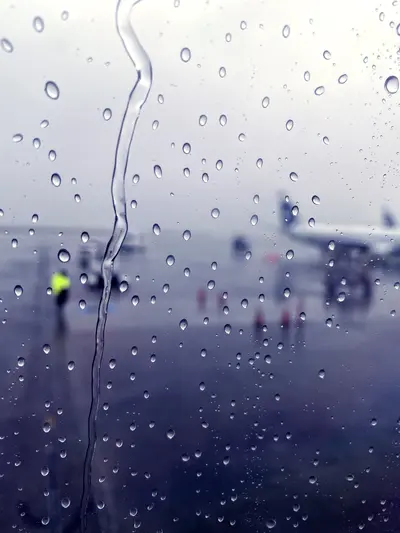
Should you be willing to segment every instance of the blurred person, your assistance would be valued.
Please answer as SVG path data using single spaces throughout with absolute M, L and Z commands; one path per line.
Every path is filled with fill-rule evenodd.
M 57 326 L 60 331 L 64 331 L 66 326 L 65 319 L 65 306 L 68 302 L 69 298 L 71 283 L 68 273 L 64 268 L 58 272 L 55 272 L 52 276 L 51 280 L 51 284 L 52 292 L 55 298 Z

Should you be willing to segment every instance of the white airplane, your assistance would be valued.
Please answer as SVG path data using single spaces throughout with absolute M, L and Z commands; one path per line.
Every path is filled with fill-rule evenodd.
M 291 202 L 289 197 L 285 196 L 281 201 L 280 206 L 282 229 L 293 240 L 309 244 L 318 248 L 323 252 L 328 252 L 332 255 L 338 256 L 345 255 L 352 250 L 368 254 L 372 258 L 390 262 L 394 258 L 400 264 L 400 227 L 396 226 L 396 221 L 392 214 L 387 211 L 383 212 L 383 224 L 379 227 L 354 225 L 338 226 L 331 224 L 316 223 L 312 218 L 306 223 L 299 221 L 297 206 Z

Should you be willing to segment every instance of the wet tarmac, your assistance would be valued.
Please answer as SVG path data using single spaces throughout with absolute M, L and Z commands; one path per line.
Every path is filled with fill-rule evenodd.
M 399 325 L 395 307 L 399 297 L 395 274 L 377 276 L 374 299 L 369 309 L 324 305 L 318 279 L 299 263 L 290 262 L 291 297 L 277 301 L 274 294 L 278 266 L 261 251 L 246 262 L 236 262 L 216 249 L 180 257 L 179 247 L 174 266 L 166 265 L 164 251 L 151 251 L 147 257 L 126 256 L 119 265 L 129 281 L 129 290 L 112 296 L 102 368 L 100 404 L 97 426 L 98 438 L 92 472 L 92 497 L 86 531 L 123 532 L 138 530 L 147 532 L 254 531 L 376 531 L 398 531 L 399 426 L 400 364 L 398 357 Z M 99 295 L 80 283 L 72 244 L 53 238 L 8 248 L 2 257 L 1 312 L 2 355 L 0 359 L 1 398 L 0 431 L 0 531 L 80 531 L 79 511 L 90 399 L 90 376 L 94 345 L 94 329 Z M 64 336 L 56 333 L 52 297 L 46 293 L 51 272 L 60 266 L 56 253 L 62 244 L 72 251 L 68 266 L 74 284 L 67 314 L 69 327 Z M 266 327 L 255 333 L 253 316 L 261 310 Z M 206 289 L 205 309 L 199 310 L 196 295 L 199 288 Z M 289 311 L 290 326 L 287 331 L 280 326 L 283 311 Z M 18 297 L 13 290 L 20 283 L 24 292 Z M 132 296 L 139 296 L 139 304 L 132 306 Z M 299 304 L 305 314 L 302 321 L 298 316 Z M 83 298 L 87 304 L 83 310 L 78 304 Z

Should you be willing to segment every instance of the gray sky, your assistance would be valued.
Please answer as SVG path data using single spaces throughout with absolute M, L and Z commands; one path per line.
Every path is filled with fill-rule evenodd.
M 395 29 L 400 21 L 399 8 L 386 1 L 382 6 L 368 0 L 326 2 L 306 0 L 265 1 L 257 0 L 180 0 L 180 7 L 174 7 L 174 0 L 144 0 L 133 11 L 132 22 L 153 63 L 154 79 L 149 99 L 138 124 L 127 176 L 127 199 L 139 202 L 136 209 L 129 208 L 130 230 L 149 231 L 155 222 L 165 229 L 209 230 L 227 234 L 234 229 L 261 235 L 274 220 L 277 191 L 284 190 L 299 202 L 301 216 L 331 223 L 379 223 L 382 204 L 387 203 L 400 218 L 397 116 L 400 94 L 388 95 L 383 85 L 388 76 L 398 74 L 400 38 Z M 0 100 L 1 192 L 0 206 L 6 213 L 0 224 L 29 224 L 33 213 L 39 213 L 39 224 L 63 226 L 106 227 L 111 224 L 110 182 L 117 134 L 127 98 L 136 74 L 115 30 L 115 1 L 90 0 L 20 0 L 15 3 L 0 3 L 0 38 L 6 38 L 15 46 L 12 54 L 0 49 L 0 70 L 2 74 L 2 96 Z M 54 80 L 60 88 L 59 100 L 50 100 L 43 91 L 47 80 Z M 44 18 L 44 32 L 37 33 L 31 24 L 36 15 Z M 53 171 L 62 175 L 61 187 L 55 188 L 49 180 Z M 179 58 L 182 47 L 191 49 L 191 60 L 186 63 Z M 163 168 L 162 180 L 155 178 L 152 167 L 157 164 Z M 103 120 L 103 108 L 112 109 L 112 120 Z M 209 215 L 213 207 L 219 207 L 221 216 L 216 220 Z M 252 214 L 259 215 L 259 224 L 253 228 L 249 221 Z M 31 145 L 34 137 L 42 139 L 38 151 Z M 192 145 L 188 156 L 181 149 L 185 141 Z M 207 115 L 207 126 L 199 126 L 199 115 Z M 294 184 L 289 178 L 289 172 L 296 172 L 300 178 Z M 317 193 L 322 203 L 315 207 L 310 200 Z M 289 38 L 281 36 L 284 25 L 290 25 Z M 57 160 L 49 161 L 48 150 L 56 150 Z M 25 137 L 19 144 L 11 139 L 19 132 Z M 326 88 L 320 97 L 313 93 L 318 85 Z M 268 107 L 263 109 L 261 102 L 266 95 L 271 99 Z M 336 81 L 344 73 L 349 77 L 344 85 Z M 286 121 L 294 120 L 293 130 L 286 131 Z M 225 127 L 218 122 L 223 113 L 228 118 Z M 51 123 L 45 130 L 39 126 L 44 118 Z M 223 160 L 223 170 L 216 171 L 216 160 Z M 201 181 L 203 172 L 210 174 L 208 184 Z M 139 184 L 132 184 L 132 175 L 140 174 Z M 60 17 L 64 9 L 69 11 L 68 21 Z M 304 71 L 310 71 L 311 81 L 304 81 Z M 261 170 L 255 165 L 258 158 L 264 159 Z M 224 79 L 218 73 L 222 66 L 227 70 Z M 261 196 L 258 205 L 253 204 L 254 194 Z M 184 167 L 190 168 L 190 177 L 183 176 Z M 330 51 L 330 60 L 322 57 L 325 50 Z M 74 194 L 82 196 L 80 204 L 74 201 Z M 224 39 L 228 31 L 232 36 L 231 43 Z M 163 94 L 164 104 L 158 103 L 158 95 Z M 160 124 L 154 131 L 152 125 L 155 120 Z

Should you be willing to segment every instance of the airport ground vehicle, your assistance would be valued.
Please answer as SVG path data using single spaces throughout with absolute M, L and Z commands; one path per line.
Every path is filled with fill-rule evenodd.
M 101 270 L 104 251 L 104 244 L 99 241 L 92 240 L 84 245 L 83 244 L 79 254 L 79 266 L 87 275 L 87 286 L 92 289 L 103 289 L 103 279 Z M 121 277 L 118 270 L 118 265 L 115 263 L 112 281 L 112 288 L 119 286 Z

